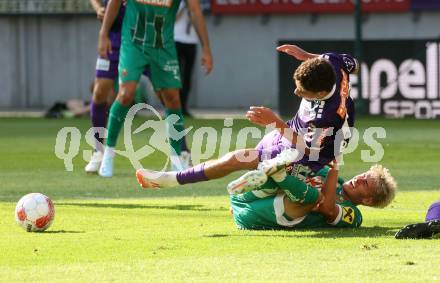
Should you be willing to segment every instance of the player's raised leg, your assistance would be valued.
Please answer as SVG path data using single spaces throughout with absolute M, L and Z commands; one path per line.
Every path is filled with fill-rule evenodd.
M 290 164 L 297 161 L 299 154 L 298 150 L 292 148 L 281 151 L 276 157 L 270 159 L 261 161 L 258 165 L 258 169 L 247 172 L 243 175 L 228 184 L 227 189 L 230 194 L 239 194 L 253 190 L 258 189 L 263 184 L 267 181 L 268 177 L 271 176 L 277 181 L 281 181 L 285 179 L 286 173 L 285 168 Z
M 161 172 L 145 169 L 139 169 L 136 173 L 137 178 L 141 186 L 145 188 L 164 188 L 216 179 L 223 177 L 233 172 L 241 170 L 252 170 L 256 169 L 259 162 L 259 151 L 255 149 L 244 149 L 231 152 L 216 160 L 211 160 L 197 165 L 188 169 L 179 171 Z

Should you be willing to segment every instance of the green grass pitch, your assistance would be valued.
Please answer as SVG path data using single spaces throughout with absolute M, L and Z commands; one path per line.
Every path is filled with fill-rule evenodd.
M 219 180 L 160 191 L 142 191 L 137 185 L 133 169 L 126 159 L 118 157 L 115 165 L 116 175 L 109 180 L 83 173 L 82 150 L 89 147 L 82 138 L 80 154 L 73 160 L 74 172 L 67 172 L 62 161 L 54 155 L 55 138 L 58 130 L 65 126 L 79 127 L 83 137 L 89 127 L 89 120 L 4 119 L 0 120 L 0 282 L 97 282 L 196 281 L 203 282 L 220 281 L 335 282 L 440 282 L 440 240 L 395 240 L 393 234 L 406 223 L 423 221 L 428 204 L 440 198 L 440 134 L 438 121 L 410 120 L 359 119 L 357 125 L 362 135 L 366 127 L 377 126 L 386 128 L 387 138 L 377 140 L 383 145 L 385 154 L 381 163 L 388 167 L 399 183 L 400 190 L 394 203 L 384 210 L 361 207 L 364 217 L 363 227 L 357 230 L 327 229 L 287 231 L 240 231 L 236 229 L 229 212 L 226 184 L 241 173 Z M 30 192 L 41 192 L 53 198 L 57 214 L 52 227 L 45 233 L 27 233 L 15 224 L 14 215 L 15 204 L 21 196 Z M 361 161 L 361 150 L 369 149 L 362 141 L 357 150 L 346 157 L 340 174 L 346 178 L 369 168 L 370 164 Z M 221 131 L 223 120 L 189 120 L 188 124 L 197 128 L 212 126 Z M 143 160 L 144 167 L 158 168 L 165 159 L 158 153 Z M 134 143 L 138 148 L 147 141 L 149 133 L 134 135 Z M 233 138 L 241 127 L 250 126 L 247 122 L 234 120 Z M 258 139 L 249 139 L 248 147 L 255 145 Z

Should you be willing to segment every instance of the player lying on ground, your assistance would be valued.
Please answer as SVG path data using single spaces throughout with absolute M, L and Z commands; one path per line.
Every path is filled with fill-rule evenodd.
M 354 177 L 346 182 L 338 177 L 337 165 L 333 168 L 325 167 L 312 176 L 302 180 L 297 177 L 286 174 L 285 168 L 268 177 L 265 173 L 277 168 L 277 162 L 270 161 L 261 165 L 259 170 L 250 171 L 228 185 L 228 191 L 235 193 L 255 189 L 241 194 L 231 195 L 231 202 L 234 220 L 238 227 L 242 229 L 277 229 L 331 227 L 359 227 L 362 222 L 362 215 L 357 206 L 363 205 L 382 208 L 387 206 L 394 198 L 397 185 L 387 169 L 379 165 L 372 166 L 369 170 Z
M 296 70 L 293 76 L 296 86 L 295 95 L 303 98 L 296 116 L 286 123 L 269 109 L 264 107 L 251 107 L 247 114 L 248 119 L 255 124 L 265 126 L 272 124 L 277 128 L 262 139 L 255 149 L 242 149 L 231 152 L 217 160 L 211 160 L 200 164 L 192 168 L 176 172 L 164 172 L 160 174 L 151 170 L 141 169 L 136 172 L 138 180 L 142 187 L 169 187 L 220 178 L 238 170 L 251 170 L 256 169 L 259 162 L 265 159 L 273 158 L 284 149 L 294 147 L 302 148 L 306 147 L 306 154 L 311 150 L 318 154 L 317 160 L 309 159 L 307 155 L 296 161 L 291 172 L 304 175 L 318 171 L 342 151 L 342 144 L 348 142 L 351 135 L 350 128 L 354 126 L 354 105 L 352 100 L 349 96 L 349 74 L 357 70 L 357 61 L 347 54 L 326 53 L 322 55 L 309 53 L 293 45 L 278 47 L 283 53 L 287 50 L 300 60 L 306 60 Z M 342 140 L 337 135 L 343 133 Z

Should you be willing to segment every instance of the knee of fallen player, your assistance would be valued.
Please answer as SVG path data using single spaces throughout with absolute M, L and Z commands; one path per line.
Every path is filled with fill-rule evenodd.
M 243 149 L 239 150 L 233 151 L 224 156 L 228 158 L 228 162 L 234 169 L 241 170 L 253 170 L 257 168 L 259 161 L 259 159 L 258 150 L 252 149 Z

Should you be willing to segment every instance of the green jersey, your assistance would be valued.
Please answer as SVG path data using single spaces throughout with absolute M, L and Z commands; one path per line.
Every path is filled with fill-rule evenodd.
M 234 215 L 234 219 L 239 228 L 250 229 L 277 229 L 300 228 L 340 227 L 359 227 L 362 222 L 362 216 L 360 210 L 351 202 L 344 199 L 342 193 L 342 187 L 344 180 L 338 177 L 338 186 L 336 192 L 336 204 L 339 209 L 339 213 L 334 222 L 328 223 L 324 216 L 316 212 L 312 212 L 299 219 L 290 219 L 284 212 L 284 207 L 281 195 L 274 196 L 278 190 L 275 182 L 271 181 L 265 184 L 262 189 L 231 197 L 231 202 Z M 304 181 L 318 190 L 321 188 L 328 174 L 329 168 L 327 167 L 314 174 L 307 177 Z
M 355 228 L 359 227 L 362 223 L 362 215 L 360 211 L 355 204 L 349 201 L 343 199 L 342 194 L 342 187 L 343 186 L 339 185 L 336 193 L 337 197 L 336 204 L 339 209 L 339 213 L 337 217 L 334 222 L 328 223 L 324 216 L 317 212 L 312 212 L 308 213 L 304 219 L 300 223 L 295 226 L 295 228 L 304 228 L 327 227 L 351 227 Z
M 122 41 L 129 40 L 138 45 L 142 46 L 143 49 L 148 48 L 168 48 L 174 45 L 174 27 L 176 16 L 180 2 L 180 0 L 128 0 L 123 23 L 122 34 Z
M 342 188 L 344 181 L 343 179 L 339 177 L 336 192 L 336 204 L 339 208 L 339 214 L 333 223 L 327 223 L 325 218 L 320 214 L 316 212 L 312 212 L 308 214 L 304 220 L 295 227 L 327 227 L 330 225 L 338 227 L 359 227 L 362 223 L 362 215 L 360 211 L 355 204 L 343 198 L 343 190 Z M 308 180 L 314 186 L 322 187 L 328 174 L 330 167 L 325 167 L 314 175 L 310 176 Z

